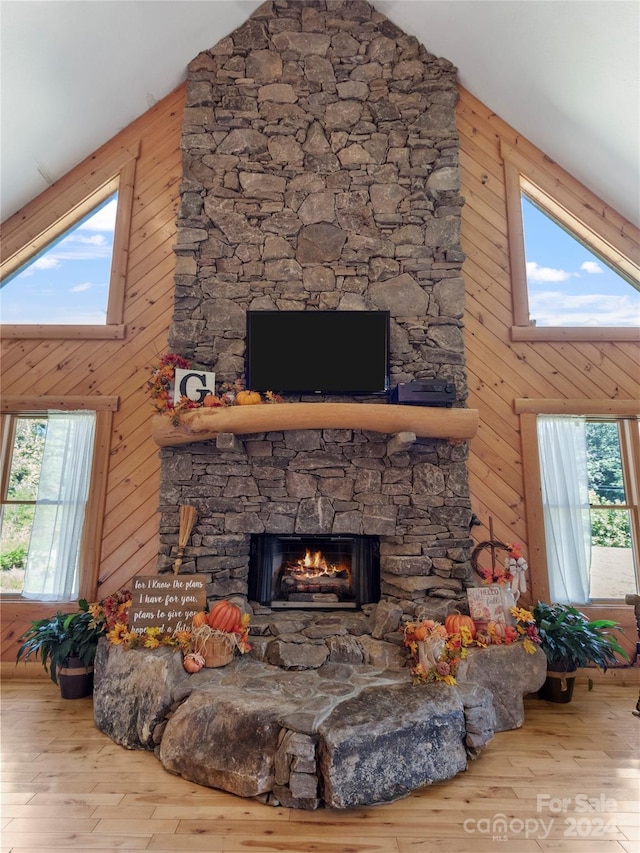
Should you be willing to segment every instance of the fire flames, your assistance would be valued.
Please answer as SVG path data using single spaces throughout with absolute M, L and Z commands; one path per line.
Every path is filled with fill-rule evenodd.
M 333 577 L 344 573 L 349 574 L 349 570 L 347 566 L 333 565 L 328 563 L 321 551 L 312 552 L 306 548 L 305 557 L 297 560 L 293 566 L 293 571 L 298 579 L 314 579 L 322 576 Z

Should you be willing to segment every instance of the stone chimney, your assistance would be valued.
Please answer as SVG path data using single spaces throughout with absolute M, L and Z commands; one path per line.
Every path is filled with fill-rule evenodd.
M 365 2 L 279 0 L 263 4 L 245 24 L 190 63 L 182 137 L 183 171 L 176 251 L 175 309 L 169 337 L 170 349 L 209 367 L 221 382 L 243 376 L 246 310 L 386 309 L 391 312 L 391 384 L 436 378 L 456 385 L 456 406 L 464 406 L 467 394 L 462 327 L 464 290 L 461 268 L 458 141 L 455 120 L 456 68 L 436 57 Z M 388 454 L 388 436 L 353 429 L 287 431 L 245 436 L 244 453 L 222 452 L 209 442 L 162 450 L 160 571 L 168 569 L 176 542 L 179 504 L 197 505 L 198 517 L 183 568 L 208 574 L 210 597 L 246 596 L 251 534 L 263 533 L 348 533 L 380 536 L 381 597 L 400 602 L 406 610 L 427 603 L 437 617 L 465 598 L 464 588 L 470 581 L 470 501 L 466 470 L 467 445 L 420 439 L 409 450 Z

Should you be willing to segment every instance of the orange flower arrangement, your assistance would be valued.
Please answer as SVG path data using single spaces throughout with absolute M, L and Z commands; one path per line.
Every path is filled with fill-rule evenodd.
M 509 609 L 516 622 L 515 626 L 490 622 L 485 630 L 478 630 L 474 638 L 469 628 L 463 625 L 454 633 L 448 632 L 444 625 L 434 620 L 426 619 L 419 622 L 408 622 L 400 629 L 404 636 L 404 645 L 409 648 L 414 664 L 410 670 L 414 683 L 443 682 L 450 685 L 456 684 L 456 675 L 459 664 L 467 655 L 468 647 L 486 648 L 491 645 L 510 645 L 521 641 L 527 654 L 534 654 L 537 646 L 541 643 L 533 614 L 526 609 L 515 607 Z
M 185 649 L 189 646 L 191 639 L 191 631 L 180 631 L 170 634 L 162 633 L 160 628 L 152 627 L 146 628 L 143 634 L 128 630 L 128 611 L 131 606 L 132 596 L 130 590 L 122 590 L 114 594 L 89 605 L 89 611 L 92 615 L 96 626 L 102 626 L 104 635 L 109 643 L 129 648 L 140 646 L 151 649 L 163 646 L 172 646 Z
M 188 360 L 178 355 L 170 353 L 161 356 L 159 364 L 152 368 L 152 374 L 146 384 L 146 389 L 150 395 L 154 409 L 158 412 L 171 415 L 173 423 L 177 424 L 180 412 L 184 410 L 201 406 L 183 395 L 178 404 L 174 404 L 172 396 L 176 368 L 189 369 L 192 365 Z
M 444 625 L 434 620 L 426 619 L 419 622 L 409 622 L 403 627 L 404 645 L 408 647 L 415 664 L 410 670 L 414 683 L 443 682 L 450 685 L 455 685 L 458 666 L 467 653 L 460 634 L 449 635 Z

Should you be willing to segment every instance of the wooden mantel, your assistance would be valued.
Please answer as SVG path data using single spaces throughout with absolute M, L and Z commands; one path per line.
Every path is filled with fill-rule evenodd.
M 155 443 L 161 447 L 178 445 L 214 439 L 221 433 L 246 434 L 263 432 L 307 429 L 340 428 L 361 429 L 390 434 L 409 431 L 419 437 L 459 441 L 472 438 L 476 433 L 478 426 L 478 409 L 448 408 L 359 403 L 318 403 L 282 403 L 194 409 L 182 413 L 178 424 L 174 426 L 168 416 L 159 414 L 152 417 L 152 433 Z

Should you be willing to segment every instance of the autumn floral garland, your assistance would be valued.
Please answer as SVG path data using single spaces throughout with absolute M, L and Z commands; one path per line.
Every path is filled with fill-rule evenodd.
M 541 641 L 533 614 L 524 608 L 514 607 L 509 609 L 516 622 L 515 626 L 505 625 L 500 633 L 494 623 L 489 623 L 485 631 L 477 631 L 474 636 L 469 628 L 463 625 L 454 633 L 448 632 L 444 625 L 434 620 L 426 619 L 419 622 L 408 622 L 400 629 L 403 633 L 404 645 L 409 648 L 414 663 L 410 671 L 414 683 L 426 683 L 441 682 L 455 686 L 458 667 L 467 656 L 469 647 L 486 648 L 490 645 L 510 645 L 521 641 L 527 654 L 534 654 Z
M 208 370 L 205 366 L 193 363 L 177 354 L 170 353 L 161 356 L 158 364 L 152 367 L 151 377 L 147 380 L 145 387 L 151 398 L 152 405 L 156 412 L 169 415 L 174 425 L 178 425 L 181 412 L 210 406 L 223 407 L 237 405 L 238 396 L 246 390 L 242 379 L 220 383 L 218 396 L 210 395 L 202 402 L 192 400 L 183 395 L 178 402 L 174 402 L 173 393 L 176 369 Z M 256 396 L 256 402 L 273 403 L 281 403 L 283 398 L 268 390 L 263 396 L 256 392 L 250 392 Z
M 147 627 L 142 633 L 130 631 L 128 623 L 128 611 L 131 606 L 132 596 L 130 590 L 122 590 L 100 601 L 88 605 L 96 625 L 102 627 L 104 635 L 109 643 L 122 646 L 127 649 L 137 647 L 153 649 L 163 646 L 178 647 L 184 651 L 189 648 L 191 641 L 191 631 L 182 631 L 171 633 L 163 633 L 159 627 Z
M 450 685 L 455 685 L 458 666 L 467 653 L 461 634 L 449 634 L 443 624 L 433 620 L 426 619 L 417 623 L 409 622 L 402 629 L 404 637 L 404 645 L 409 647 L 415 665 L 410 670 L 414 683 L 443 682 Z

